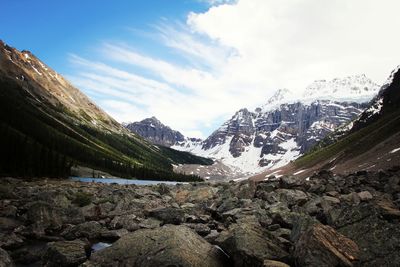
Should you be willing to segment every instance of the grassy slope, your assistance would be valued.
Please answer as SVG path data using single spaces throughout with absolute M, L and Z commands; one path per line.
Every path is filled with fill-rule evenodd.
M 299 168 L 307 168 L 325 160 L 339 156 L 341 161 L 361 154 L 367 151 L 372 147 L 387 139 L 394 134 L 400 131 L 400 110 L 397 110 L 380 118 L 380 119 L 362 129 L 353 133 L 333 144 L 313 152 L 304 155 L 294 162 L 295 166 Z

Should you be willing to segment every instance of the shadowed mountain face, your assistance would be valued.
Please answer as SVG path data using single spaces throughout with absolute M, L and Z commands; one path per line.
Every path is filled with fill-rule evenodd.
M 173 130 L 169 127 L 162 124 L 156 117 L 152 117 L 143 120 L 139 122 L 130 123 L 126 125 L 126 128 L 133 132 L 138 134 L 147 140 L 155 144 L 161 145 L 169 147 L 172 146 L 178 142 L 181 142 L 185 140 L 185 137 L 178 131 Z
M 144 140 L 139 136 L 132 133 L 114 120 L 92 102 L 85 95 L 28 51 L 19 51 L 0 41 L 0 120 L 1 139 L 3 150 L 0 169 L 0 173 L 4 175 L 42 176 L 66 176 L 71 165 L 80 165 L 105 171 L 117 176 L 134 177 L 152 179 L 173 179 L 172 163 L 200 163 L 204 160 L 185 153 L 162 150 Z

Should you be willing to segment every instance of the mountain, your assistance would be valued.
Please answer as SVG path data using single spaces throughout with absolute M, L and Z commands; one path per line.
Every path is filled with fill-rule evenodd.
M 241 109 L 218 129 L 202 142 L 194 146 L 183 142 L 176 144 L 173 148 L 194 153 L 194 154 L 218 159 L 227 165 L 237 167 L 244 173 L 254 173 L 283 166 L 305 153 L 336 129 L 347 124 L 359 116 L 367 106 L 365 102 L 377 94 L 379 87 L 364 75 L 357 75 L 329 81 L 317 81 L 307 87 L 303 95 L 296 99 L 288 89 L 278 90 L 265 104 L 252 112 L 247 109 Z
M 314 150 L 304 155 L 294 162 L 280 169 L 257 176 L 257 179 L 265 179 L 266 176 L 273 174 L 277 175 L 290 174 L 307 177 L 316 171 L 323 170 L 329 170 L 336 173 L 348 173 L 358 171 L 379 171 L 399 166 L 400 158 L 400 75 L 399 67 L 393 71 L 388 80 L 381 88 L 377 96 L 375 96 L 366 109 L 360 114 L 356 120 L 338 134 L 334 134 L 334 138 L 330 138 L 330 141 L 319 146 Z
M 336 78 L 330 81 L 324 80 L 319 80 L 314 82 L 306 88 L 302 98 L 306 99 L 328 99 L 337 101 L 341 101 L 368 102 L 374 97 L 379 89 L 379 86 L 363 74 L 340 78 Z
M 175 143 L 184 141 L 185 137 L 178 131 L 173 130 L 169 127 L 162 124 L 156 117 L 152 117 L 143 120 L 139 122 L 130 123 L 124 126 L 132 132 L 137 134 L 143 137 L 147 140 L 153 143 L 169 147 L 174 145 Z
M 0 144 L 2 148 L 0 163 L 0 174 L 12 176 L 68 176 L 72 166 L 83 166 L 107 172 L 117 176 L 151 179 L 178 179 L 189 180 L 198 178 L 173 173 L 173 164 L 190 163 L 197 163 L 202 164 L 210 161 L 192 155 L 188 153 L 182 153 L 155 146 L 144 140 L 139 136 L 131 133 L 94 104 L 91 100 L 61 76 L 42 62 L 29 51 L 19 51 L 0 41 L 0 129 L 1 135 Z

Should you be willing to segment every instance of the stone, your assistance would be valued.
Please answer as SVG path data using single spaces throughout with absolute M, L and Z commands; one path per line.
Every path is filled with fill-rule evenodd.
M 210 243 L 214 244 L 216 239 L 217 239 L 220 234 L 217 230 L 211 230 L 209 234 L 203 238 L 206 240 Z
M 382 215 L 386 218 L 390 220 L 393 219 L 400 219 L 400 210 L 395 206 L 393 202 L 387 199 L 382 199 L 376 202 L 377 208 L 378 206 L 380 210 Z
M 0 218 L 0 231 L 3 232 L 11 232 L 19 226 L 21 225 L 21 222 L 20 222 L 16 220 L 11 218 L 1 217 Z
M 86 256 L 86 249 L 88 249 L 88 244 L 83 241 L 77 240 L 72 241 L 64 241 L 54 242 L 48 243 L 46 252 L 43 256 L 43 264 L 48 267 L 69 267 L 76 266 L 86 261 L 87 257 Z
M 282 202 L 287 203 L 288 206 L 291 206 L 296 205 L 301 206 L 305 204 L 309 198 L 308 197 L 306 193 L 300 190 L 290 189 L 278 189 L 275 191 L 278 195 L 279 202 Z
M 265 259 L 278 260 L 282 260 L 287 259 L 288 253 L 280 245 L 280 241 L 275 237 L 266 231 L 259 225 L 242 223 L 243 224 L 234 224 L 230 226 L 228 230 L 222 232 L 215 242 L 227 253 L 232 257 L 233 262 L 233 266 L 262 266 Z
M 192 229 L 198 234 L 201 236 L 208 236 L 206 235 L 210 234 L 211 230 L 209 226 L 205 224 L 197 223 L 187 223 L 184 225 Z
M 123 236 L 129 233 L 129 231 L 125 229 L 119 229 L 117 230 L 107 230 L 100 233 L 100 237 L 101 239 L 105 239 L 111 241 L 115 241 L 119 239 Z
M 372 194 L 368 191 L 361 191 L 363 192 L 359 192 L 358 195 L 361 201 L 368 201 L 372 199 L 373 199 L 373 198 Z
M 360 249 L 359 266 L 396 266 L 396 264 L 400 262 L 400 228 L 398 227 L 398 223 L 393 223 L 387 218 L 382 216 L 383 211 L 379 206 L 375 206 L 369 202 L 365 202 L 356 207 L 351 207 L 344 209 L 337 221 L 338 229 L 339 232 L 347 236 L 356 242 Z
M 111 246 L 92 254 L 90 261 L 83 264 L 83 266 L 123 266 L 142 267 L 165 266 L 175 266 L 188 267 L 192 266 L 205 267 L 211 267 L 228 266 L 226 255 L 222 252 L 207 242 L 190 229 L 182 225 L 178 226 L 174 225 L 166 225 L 156 229 L 142 229 L 125 235 Z
M 256 183 L 252 180 L 248 180 L 238 183 L 238 184 L 237 188 L 234 189 L 234 195 L 239 199 L 250 199 L 254 198 L 256 191 Z
M 290 240 L 294 243 L 296 243 L 300 237 L 314 225 L 318 223 L 318 222 L 315 218 L 308 216 L 299 216 L 295 218 L 290 236 Z
M 110 223 L 109 225 L 111 229 L 121 229 L 121 228 L 125 229 L 129 231 L 134 231 L 140 228 L 139 223 L 138 219 L 137 221 L 137 216 L 133 214 L 126 214 L 128 215 L 123 215 L 114 217 Z
M 279 229 L 280 227 L 280 225 L 278 224 L 273 224 L 271 225 L 270 225 L 266 228 L 270 231 L 275 231 Z
M 158 220 L 153 218 L 147 218 L 139 223 L 139 227 L 141 228 L 152 229 L 159 227 L 161 225 L 161 221 Z
M 59 230 L 62 225 L 62 220 L 58 211 L 53 207 L 47 203 L 39 201 L 32 203 L 28 205 L 27 210 L 28 208 L 27 215 L 27 220 L 31 225 L 33 234 L 39 237 L 46 235 L 46 231 Z
M 148 215 L 149 217 L 153 217 L 163 222 L 163 224 L 174 224 L 178 225 L 184 222 L 185 216 L 185 214 L 183 210 L 178 208 L 167 207 L 165 208 L 159 208 L 148 211 Z
M 13 267 L 15 266 L 14 263 L 11 258 L 7 251 L 3 250 L 5 249 L 0 248 L 0 267 Z
M 271 260 L 265 260 L 263 263 L 263 267 L 291 267 L 285 263 L 277 261 Z
M 280 178 L 280 186 L 281 188 L 290 189 L 297 187 L 302 186 L 304 182 L 303 179 L 298 178 L 294 176 L 283 176 L 281 177 Z
M 15 233 L 6 233 L 0 232 L 0 247 L 8 249 L 14 249 L 20 247 L 24 244 L 24 239 L 20 236 Z
M 65 239 L 70 240 L 76 239 L 82 237 L 90 239 L 95 239 L 99 237 L 100 237 L 101 233 L 103 232 L 104 228 L 99 222 L 95 221 L 89 221 L 91 222 L 87 222 L 74 226 L 72 226 L 63 231 L 62 235 Z
M 323 266 L 345 266 L 352 267 L 359 258 L 359 248 L 355 242 L 341 234 L 337 232 L 331 227 L 320 224 L 316 224 L 303 234 L 296 243 L 294 254 L 296 261 L 302 266 L 308 266 L 312 267 Z

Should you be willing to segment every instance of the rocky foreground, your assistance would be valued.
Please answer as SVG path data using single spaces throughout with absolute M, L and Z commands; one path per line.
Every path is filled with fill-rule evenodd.
M 0 266 L 185 266 L 387 266 L 400 266 L 400 167 L 381 172 L 361 172 L 346 176 L 334 176 L 329 172 L 323 171 L 305 180 L 297 180 L 290 176 L 257 183 L 251 181 L 239 183 L 199 184 L 145 186 L 87 183 L 54 180 L 28 181 L 6 178 L 0 179 Z M 109 247 L 96 251 L 92 250 L 93 245 L 100 242 L 113 244 Z

